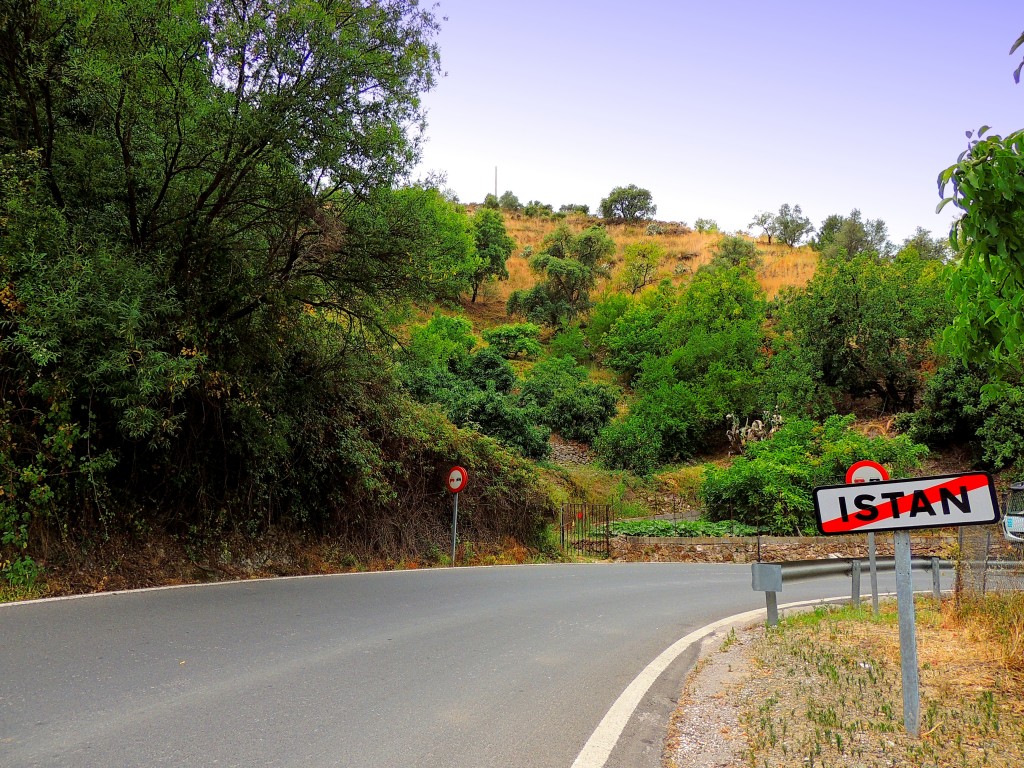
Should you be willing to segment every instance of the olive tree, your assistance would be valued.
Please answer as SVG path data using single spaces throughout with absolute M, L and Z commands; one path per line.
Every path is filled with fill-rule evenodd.
M 603 219 L 623 219 L 629 221 L 636 221 L 654 216 L 657 210 L 650 191 L 631 184 L 625 187 L 616 187 L 609 193 L 608 197 L 602 199 L 599 206 Z

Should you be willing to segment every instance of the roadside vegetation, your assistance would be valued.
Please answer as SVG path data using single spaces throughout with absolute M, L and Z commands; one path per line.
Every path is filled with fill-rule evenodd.
M 999 471 L 1024 461 L 1019 313 L 1024 282 L 1019 264 L 1022 135 L 979 136 L 940 180 L 965 215 L 950 241 L 922 230 L 894 244 L 883 220 L 836 212 L 815 226 L 795 203 L 755 214 L 748 231 L 725 233 L 714 220 L 658 221 L 652 192 L 631 183 L 593 192 L 602 204 L 523 202 L 512 190 L 464 205 L 436 178 L 413 178 L 421 140 L 421 98 L 441 73 L 435 12 L 402 2 L 373 3 L 356 9 L 315 2 L 280 8 L 269 0 L 208 14 L 195 0 L 149 0 L 117 7 L 102 3 L 22 3 L 0 29 L 0 198 L 0 570 L 7 589 L 29 593 L 72 569 L 114 573 L 127 553 L 163 541 L 200 569 L 222 569 L 248 546 L 223 544 L 295 536 L 325 550 L 324 568 L 351 562 L 434 563 L 449 534 L 449 503 L 442 477 L 452 463 L 467 467 L 472 480 L 460 503 L 460 532 L 470 547 L 544 553 L 556 504 L 569 497 L 617 502 L 629 518 L 657 512 L 665 498 L 768 533 L 810 531 L 809 490 L 857 459 L 881 460 L 898 473 L 917 471 L 927 447 L 967 446 L 973 463 Z M 582 446 L 586 468 L 561 466 L 551 457 L 554 438 Z M 877 435 L 864 433 L 864 418 L 886 425 Z
M 878 768 L 934 766 L 1017 766 L 1024 760 L 1024 673 L 1020 652 L 1024 636 L 1024 599 L 1019 592 L 943 601 L 941 607 L 930 599 L 917 599 L 918 650 L 921 675 L 921 739 L 908 738 L 903 729 L 898 629 L 895 603 L 884 603 L 878 619 L 865 610 L 821 608 L 786 618 L 754 645 L 752 678 L 740 688 L 747 741 L 745 766 L 853 765 Z

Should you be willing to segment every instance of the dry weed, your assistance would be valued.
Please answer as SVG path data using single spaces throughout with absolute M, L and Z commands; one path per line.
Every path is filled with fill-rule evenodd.
M 898 636 L 894 605 L 885 606 L 878 620 L 859 610 L 820 611 L 788 620 L 778 631 L 769 632 L 756 647 L 754 660 L 759 672 L 745 686 L 743 720 L 748 735 L 747 766 L 841 766 L 903 768 L 923 766 L 1018 766 L 1024 763 L 1024 719 L 1019 702 L 1024 689 L 1017 675 L 1009 674 L 1001 643 L 994 640 L 983 621 L 951 616 L 951 603 L 942 613 L 931 601 L 918 601 L 918 642 L 921 677 L 921 739 L 913 739 L 904 734 Z

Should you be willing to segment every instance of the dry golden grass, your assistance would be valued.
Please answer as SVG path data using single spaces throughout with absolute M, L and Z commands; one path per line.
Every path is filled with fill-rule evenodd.
M 659 270 L 656 282 L 669 278 L 677 286 L 685 283 L 698 268 L 709 263 L 713 257 L 714 246 L 726 235 L 718 233 L 699 233 L 676 225 L 664 224 L 665 234 L 647 235 L 647 224 L 609 223 L 606 229 L 616 244 L 611 280 L 599 282 L 596 294 L 608 287 L 619 288 L 624 251 L 627 245 L 651 239 L 664 247 L 666 255 Z M 560 221 L 505 214 L 506 229 L 517 244 L 516 250 L 507 262 L 509 280 L 487 286 L 475 304 L 465 303 L 467 313 L 479 326 L 486 327 L 508 321 L 503 310 L 512 291 L 532 288 L 538 280 L 532 272 L 523 253 L 528 245 L 535 252 L 541 248 L 544 238 L 558 226 Z M 758 279 L 768 298 L 774 298 L 783 288 L 804 286 L 813 276 L 818 262 L 817 253 L 808 246 L 793 248 L 775 243 L 768 245 L 765 239 L 747 238 L 756 243 L 762 254 L 762 264 L 758 271 Z M 601 220 L 579 216 L 569 216 L 564 220 L 574 232 L 578 232 Z
M 964 612 L 948 601 L 940 608 L 930 599 L 917 600 L 917 635 L 921 688 L 921 739 L 909 738 L 903 730 L 898 631 L 894 604 L 885 605 L 878 620 L 864 610 L 819 611 L 790 618 L 756 644 L 757 673 L 744 684 L 745 712 L 743 717 L 748 743 L 745 764 L 779 766 L 868 766 L 909 768 L 913 766 L 1016 766 L 1024 764 L 1024 688 L 1008 638 L 1019 637 L 1022 628 L 1020 594 L 1004 602 L 998 601 Z

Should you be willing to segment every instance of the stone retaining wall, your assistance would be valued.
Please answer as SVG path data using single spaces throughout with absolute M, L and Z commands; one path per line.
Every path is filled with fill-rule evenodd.
M 746 563 L 757 561 L 758 537 L 711 538 L 707 537 L 685 538 L 615 536 L 611 542 L 611 558 L 620 561 Z M 761 560 L 765 562 L 781 562 L 830 558 L 841 559 L 867 557 L 867 535 L 858 535 L 819 537 L 778 537 L 762 536 L 760 547 Z M 916 531 L 911 533 L 911 550 L 914 557 L 951 556 L 955 550 L 957 541 L 957 528 Z M 1002 558 L 1014 552 L 1014 548 L 1004 542 L 997 526 L 993 526 L 992 544 L 989 558 Z M 875 537 L 878 556 L 893 556 L 893 535 L 879 532 Z

